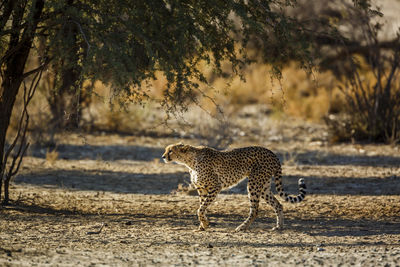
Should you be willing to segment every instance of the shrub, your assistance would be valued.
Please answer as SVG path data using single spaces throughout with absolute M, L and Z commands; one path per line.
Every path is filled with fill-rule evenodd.
M 342 116 L 329 116 L 325 119 L 330 129 L 333 139 L 339 141 L 351 139 L 362 141 L 362 140 L 377 142 L 398 143 L 400 139 L 400 90 L 399 69 L 400 57 L 399 55 L 400 45 L 393 51 L 384 53 L 378 49 L 370 47 L 371 56 L 367 60 L 369 74 L 358 66 L 354 66 L 354 70 L 351 76 L 343 82 L 340 88 L 345 95 L 346 103 L 346 115 Z

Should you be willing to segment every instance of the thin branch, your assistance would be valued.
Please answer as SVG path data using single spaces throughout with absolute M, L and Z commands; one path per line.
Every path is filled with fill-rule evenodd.
M 19 157 L 19 161 L 15 170 L 12 172 L 10 177 L 15 176 L 18 172 L 22 162 L 22 160 L 27 150 L 30 145 L 30 143 L 27 143 L 24 147 L 23 151 L 22 152 Z
M 80 24 L 80 23 L 77 22 L 73 20 L 69 20 L 74 23 L 78 26 L 78 27 L 87 45 L 87 49 L 88 48 L 86 52 L 87 56 L 89 52 L 89 51 L 91 47 L 89 42 L 86 36 L 86 35 L 83 30 Z
M 388 77 L 387 80 L 385 87 L 385 93 L 386 97 L 390 97 L 390 86 L 392 85 L 392 81 L 399 67 L 400 61 L 400 52 L 399 54 L 400 48 L 398 48 L 395 52 L 393 57 L 392 67 Z
M 19 146 L 17 152 L 12 157 L 11 164 L 5 177 L 5 181 L 8 182 L 11 178 L 11 177 L 15 176 L 19 169 L 26 151 L 30 144 L 25 142 L 26 138 L 26 133 L 28 128 L 29 120 L 29 115 L 27 107 L 32 99 L 42 77 L 43 69 L 35 74 L 28 89 L 24 80 L 23 82 L 24 86 L 24 93 L 23 98 L 24 102 L 24 106 L 20 120 L 18 126 L 18 131 L 16 136 L 13 142 L 10 147 L 6 151 L 3 163 L 2 174 L 2 178 L 5 172 L 6 165 L 10 154 L 14 149 L 19 141 Z M 25 124 L 23 123 L 25 118 Z
M 53 58 L 47 58 L 43 64 L 38 67 L 27 72 L 23 74 L 23 79 L 24 79 L 33 74 L 41 71 L 46 68 L 52 59 Z
M 343 50 L 332 56 L 327 57 L 322 61 L 329 63 L 340 61 L 344 60 L 350 56 L 355 54 L 359 54 L 365 56 L 369 56 L 371 52 L 371 47 L 368 45 L 362 45 L 356 42 L 345 42 L 347 41 L 340 42 L 330 43 L 329 38 L 324 45 L 337 46 L 335 47 L 344 48 Z M 385 41 L 377 43 L 376 49 L 391 50 L 399 46 L 398 39 L 395 40 Z

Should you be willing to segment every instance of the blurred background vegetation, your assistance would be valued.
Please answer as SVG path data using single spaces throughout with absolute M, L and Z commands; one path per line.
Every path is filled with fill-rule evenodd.
M 35 144 L 55 147 L 57 134 L 72 131 L 94 132 L 115 132 L 131 134 L 180 135 L 189 128 L 192 134 L 215 136 L 217 130 L 223 139 L 230 139 L 229 122 L 237 112 L 250 105 L 259 112 L 280 119 L 287 115 L 328 125 L 331 142 L 358 141 L 398 143 L 400 139 L 400 91 L 399 76 L 400 50 L 399 21 L 400 1 L 336 0 L 322 0 L 312 4 L 308 1 L 177 1 L 67 0 L 61 1 L 29 0 L 2 0 L 0 7 L 0 62 L 1 72 L 0 125 L 1 177 L 7 177 L 18 171 L 21 157 L 29 145 L 28 139 Z

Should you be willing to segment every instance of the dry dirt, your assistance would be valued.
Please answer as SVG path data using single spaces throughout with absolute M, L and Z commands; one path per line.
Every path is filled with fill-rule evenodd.
M 12 205 L 0 209 L 0 266 L 170 266 L 214 266 L 400 266 L 400 163 L 399 148 L 386 145 L 354 145 L 350 144 L 328 145 L 324 128 L 320 126 L 290 123 L 268 128 L 257 134 L 239 133 L 232 146 L 255 144 L 267 146 L 278 154 L 284 163 L 284 186 L 289 193 L 297 193 L 296 184 L 299 177 L 305 177 L 309 194 L 301 204 L 284 204 L 286 229 L 278 232 L 270 231 L 275 222 L 274 213 L 265 203 L 261 203 L 261 212 L 249 231 L 237 233 L 233 230 L 247 217 L 248 209 L 245 182 L 219 196 L 208 212 L 212 227 L 204 232 L 196 232 L 198 222 L 196 217 L 197 197 L 176 190 L 180 184 L 187 186 L 190 177 L 183 166 L 161 163 L 160 157 L 166 144 L 181 141 L 196 144 L 205 140 L 179 138 L 107 135 L 64 135 L 56 147 L 57 154 L 38 147 L 30 151 L 19 174 L 13 181 L 11 189 Z

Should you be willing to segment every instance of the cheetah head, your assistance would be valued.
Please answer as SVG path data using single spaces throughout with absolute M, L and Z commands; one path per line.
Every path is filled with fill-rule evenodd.
M 181 143 L 177 143 L 179 144 L 174 144 L 170 145 L 165 148 L 165 151 L 162 157 L 165 163 L 174 162 L 181 163 L 185 163 L 185 160 L 187 156 L 187 152 L 190 146 L 189 145 L 185 145 Z

